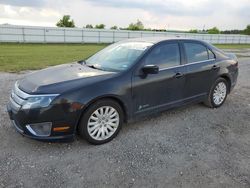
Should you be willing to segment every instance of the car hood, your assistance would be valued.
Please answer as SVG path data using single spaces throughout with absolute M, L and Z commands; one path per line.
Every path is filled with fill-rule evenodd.
M 77 63 L 71 63 L 69 64 L 65 64 L 52 67 L 38 71 L 32 73 L 25 76 L 22 80 L 18 81 L 18 87 L 22 90 L 30 94 L 46 94 L 50 93 L 51 94 L 55 93 L 59 94 L 69 90 L 83 86 L 87 84 L 91 84 L 91 83 L 103 80 L 113 76 L 116 73 L 110 72 L 94 69 L 84 65 Z

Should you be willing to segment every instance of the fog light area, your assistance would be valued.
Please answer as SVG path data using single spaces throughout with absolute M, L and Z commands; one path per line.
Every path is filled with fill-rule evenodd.
M 39 123 L 26 125 L 26 127 L 30 133 L 36 136 L 50 136 L 51 132 L 52 124 L 51 122 L 46 122 L 42 123 Z

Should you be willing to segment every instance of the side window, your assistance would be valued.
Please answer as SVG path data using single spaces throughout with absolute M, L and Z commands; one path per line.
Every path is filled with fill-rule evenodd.
M 209 59 L 208 54 L 207 48 L 204 45 L 196 43 L 184 43 L 184 47 L 186 52 L 187 59 L 187 63 L 189 63 L 201 61 L 207 60 Z
M 168 44 L 163 44 L 153 49 L 146 58 L 146 60 L 145 58 L 146 64 L 153 64 L 159 66 L 160 69 L 165 68 L 167 68 L 175 66 L 180 65 L 180 56 L 179 47 L 178 43 L 170 43 Z

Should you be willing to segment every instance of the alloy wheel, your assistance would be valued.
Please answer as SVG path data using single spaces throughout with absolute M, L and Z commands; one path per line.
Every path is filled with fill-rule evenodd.
M 213 92 L 213 101 L 215 105 L 219 105 L 223 103 L 226 97 L 227 93 L 227 87 L 225 83 L 223 82 L 219 82 L 215 87 L 214 91 Z
M 94 139 L 99 141 L 108 139 L 109 138 L 115 133 L 119 125 L 120 121 L 120 119 L 119 114 L 116 109 L 110 106 L 103 106 L 101 107 L 100 107 L 92 113 L 88 120 L 87 127 L 88 134 Z

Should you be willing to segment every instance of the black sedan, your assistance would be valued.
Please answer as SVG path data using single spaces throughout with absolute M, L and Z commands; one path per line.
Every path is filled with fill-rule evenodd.
M 227 54 L 208 43 L 198 40 L 175 38 L 141 38 L 127 40 L 110 45 L 87 59 L 77 62 L 52 67 L 29 74 L 24 78 L 16 82 L 11 94 L 10 101 L 7 106 L 10 118 L 18 132 L 28 137 L 40 140 L 65 140 L 72 139 L 77 132 L 92 144 L 101 144 L 109 141 L 117 135 L 123 123 L 144 116 L 189 103 L 196 103 L 203 102 L 208 106 L 214 108 L 220 107 L 225 101 L 227 96 L 236 84 L 238 73 L 238 64 L 236 56 L 232 54 Z

